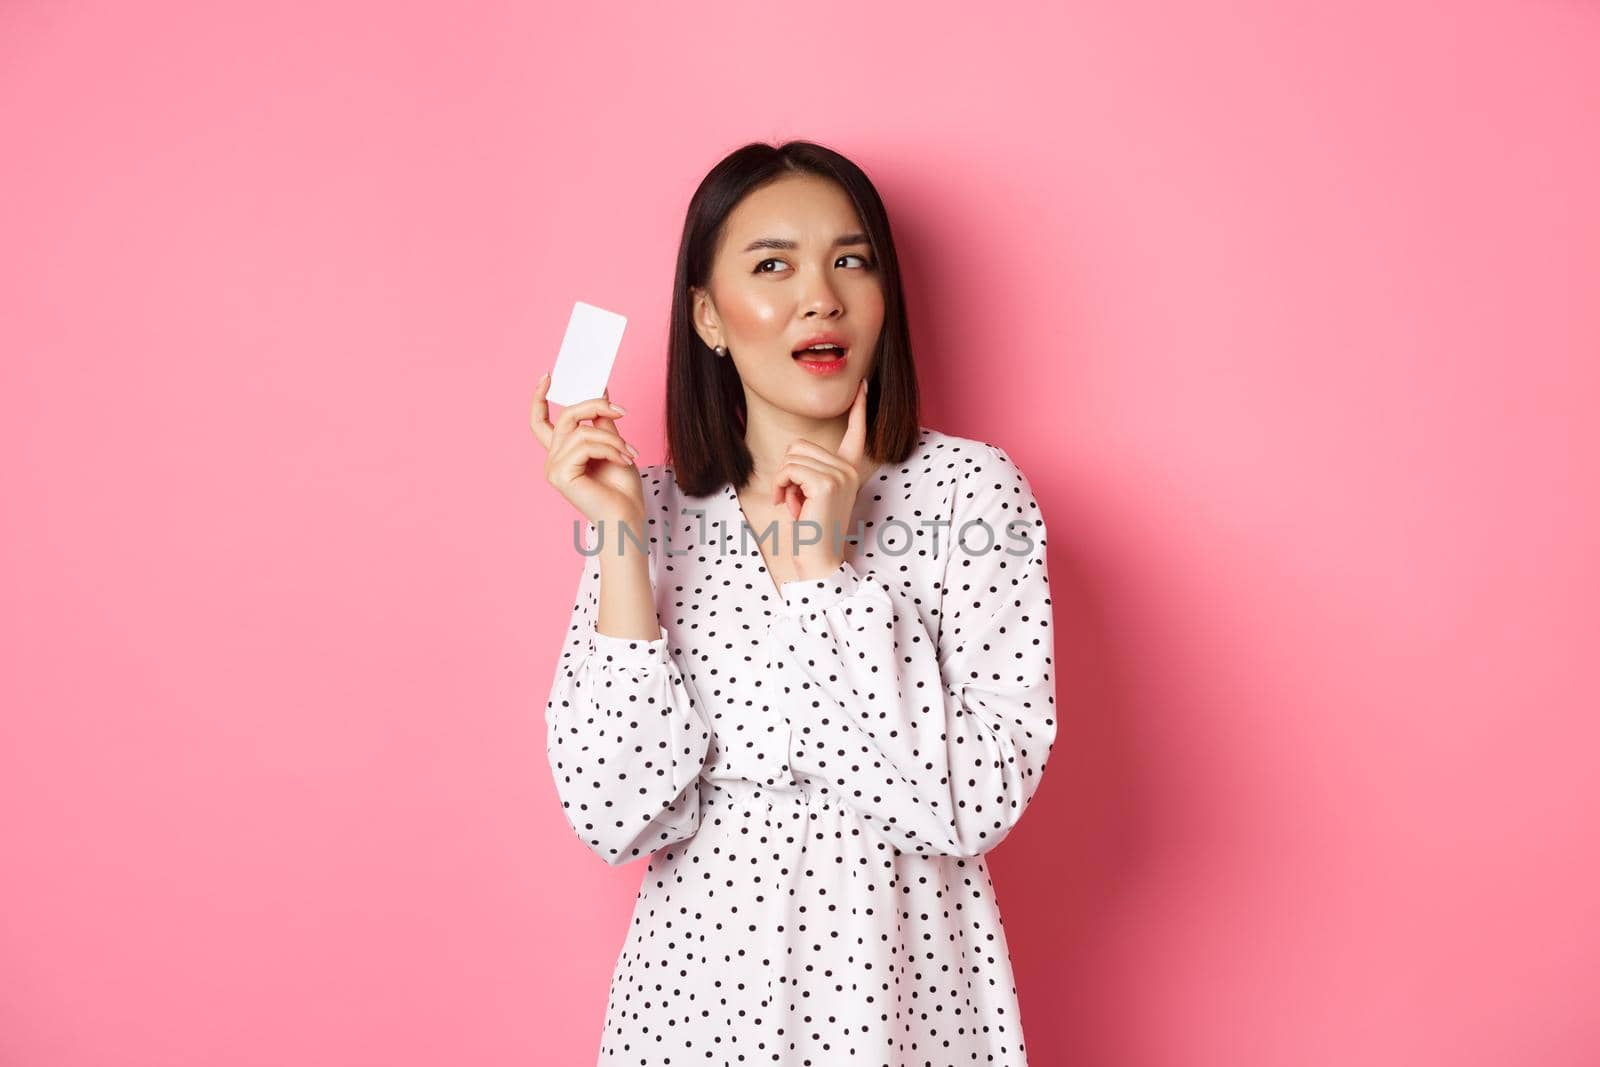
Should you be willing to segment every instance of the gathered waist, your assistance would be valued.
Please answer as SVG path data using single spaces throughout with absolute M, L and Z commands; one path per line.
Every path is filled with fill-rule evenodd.
M 712 805 L 726 804 L 741 805 L 765 804 L 770 807 L 791 807 L 804 808 L 819 804 L 834 805 L 838 798 L 825 784 L 802 782 L 771 784 L 735 777 L 721 778 L 702 775 L 700 782 L 701 803 Z

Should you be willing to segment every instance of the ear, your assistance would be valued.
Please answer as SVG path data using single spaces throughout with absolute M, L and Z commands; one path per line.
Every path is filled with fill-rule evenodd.
M 690 291 L 691 297 L 691 320 L 696 332 L 707 347 L 713 347 L 718 343 L 721 336 L 720 321 L 708 291 L 698 287 L 692 287 Z

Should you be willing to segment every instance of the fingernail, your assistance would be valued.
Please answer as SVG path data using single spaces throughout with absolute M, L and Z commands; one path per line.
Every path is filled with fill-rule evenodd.
M 609 406 L 620 414 L 626 414 L 626 409 L 620 405 L 613 402 Z
M 635 456 L 639 455 L 639 450 L 629 442 L 625 442 L 625 446 L 630 453 Z

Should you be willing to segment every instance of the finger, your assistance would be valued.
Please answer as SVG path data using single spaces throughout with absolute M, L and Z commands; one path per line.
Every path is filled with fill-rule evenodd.
M 550 375 L 547 371 L 538 381 L 534 396 L 530 424 L 537 440 L 548 451 L 551 447 L 554 431 L 549 418 L 549 409 L 546 397 L 550 382 Z
M 640 453 L 638 449 L 620 435 L 616 428 L 615 417 L 608 416 L 598 417 L 594 420 L 594 425 L 617 434 L 624 448 L 634 457 L 635 464 Z M 620 412 L 626 414 L 625 410 L 609 398 L 608 387 L 603 393 L 603 398 Z
M 847 426 L 837 455 L 859 470 L 865 447 L 867 381 L 864 377 L 860 383 L 856 397 L 851 409 Z
M 574 470 L 571 457 L 576 452 L 585 452 L 592 457 L 597 450 L 610 449 L 622 454 L 627 452 L 626 442 L 618 435 L 589 425 L 581 425 L 570 434 L 559 439 L 552 453 L 552 462 L 563 469 Z
M 603 397 L 597 397 L 575 403 L 564 408 L 554 421 L 557 432 L 568 432 L 581 421 L 602 417 L 615 417 L 625 413 L 621 407 Z
M 625 452 L 635 452 L 632 447 L 618 432 L 613 429 L 608 430 L 595 425 L 581 425 L 572 432 L 571 439 L 577 439 L 606 444 Z
M 825 484 L 843 484 L 848 476 L 848 469 L 832 457 L 817 457 L 796 453 L 791 453 L 785 457 L 777 470 L 780 475 L 790 470 L 808 475 L 819 488 Z
M 575 436 L 566 439 L 551 457 L 551 464 L 560 479 L 569 482 L 583 476 L 587 473 L 589 463 L 596 460 L 614 462 L 631 469 L 636 469 L 630 456 L 611 440 L 602 435 Z
M 597 416 L 594 420 L 594 425 L 609 430 L 615 430 L 615 420 L 609 416 Z M 607 386 L 602 393 L 602 398 L 607 404 L 611 403 L 609 396 L 609 390 Z
M 785 457 L 802 456 L 837 470 L 842 474 L 850 474 L 856 469 L 838 455 L 830 451 L 826 447 L 804 438 L 796 438 L 788 447 Z
M 807 498 L 825 496 L 835 487 L 842 483 L 842 476 L 835 467 L 819 464 L 804 457 L 790 457 L 778 468 L 774 481 L 774 505 L 782 502 L 784 498 L 778 491 L 797 485 Z
M 570 433 L 580 420 L 597 418 L 603 415 L 614 417 L 625 413 L 620 407 L 603 398 L 594 398 L 576 403 L 565 408 L 554 422 L 555 432 L 559 436 Z
M 789 486 L 786 492 L 787 505 L 791 513 L 792 518 L 798 520 L 802 512 L 804 500 L 802 493 L 794 486 Z

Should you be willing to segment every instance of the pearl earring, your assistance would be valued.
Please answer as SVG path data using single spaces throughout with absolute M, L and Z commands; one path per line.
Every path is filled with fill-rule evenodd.
M 714 352 L 719 358 L 727 355 L 728 351 L 726 347 L 721 345 L 716 345 L 714 348 Z

